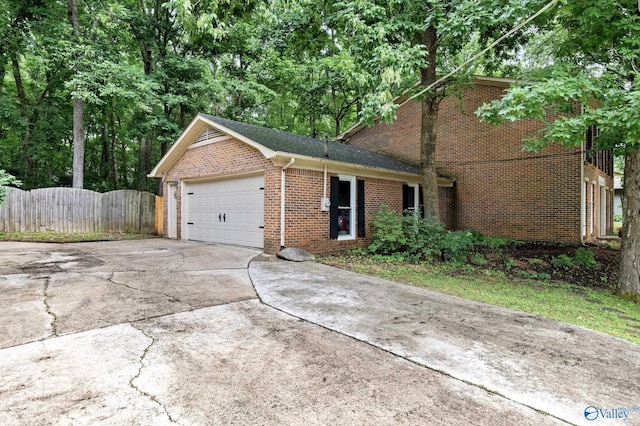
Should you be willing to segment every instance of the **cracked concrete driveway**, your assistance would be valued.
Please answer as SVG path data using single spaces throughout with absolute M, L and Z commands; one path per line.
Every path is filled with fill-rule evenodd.
M 494 425 L 580 423 L 579 414 L 545 415 L 540 407 L 491 387 L 507 380 L 524 381 L 535 376 L 496 371 L 494 380 L 485 383 L 482 373 L 457 376 L 451 366 L 463 364 L 463 371 L 481 370 L 503 351 L 495 335 L 490 341 L 493 353 L 482 353 L 485 364 L 469 365 L 477 359 L 461 350 L 474 336 L 449 334 L 450 347 L 444 347 L 438 329 L 449 325 L 442 315 L 432 315 L 433 324 L 422 327 L 423 314 L 438 311 L 454 315 L 465 307 L 454 298 L 433 299 L 429 293 L 311 264 L 284 263 L 255 250 L 209 244 L 156 239 L 150 240 L 75 244 L 1 243 L 0 253 L 0 425 L 82 424 L 145 425 L 180 424 L 490 424 Z M 611 390 L 620 392 L 620 404 L 638 394 L 638 347 L 598 334 L 602 346 L 623 353 L 611 358 L 604 349 L 597 349 L 592 360 L 575 371 L 582 375 L 586 368 L 624 359 L 621 368 L 635 369 L 592 385 L 581 379 L 568 382 L 566 389 L 584 381 L 588 393 L 597 386 L 609 389 L 604 403 L 614 402 Z M 520 315 L 529 330 L 539 327 L 539 320 Z M 567 366 L 551 371 L 571 371 L 573 358 Z M 593 375 L 599 381 L 607 370 Z M 639 414 L 625 423 L 631 424 L 640 418 Z M 478 335 L 480 345 L 488 335 Z M 404 324 L 394 318 L 404 316 Z

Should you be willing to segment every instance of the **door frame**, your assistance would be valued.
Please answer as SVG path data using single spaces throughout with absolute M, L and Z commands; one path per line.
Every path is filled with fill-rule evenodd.
M 167 237 L 173 239 L 177 239 L 177 185 L 175 184 L 169 183 L 167 187 L 168 188 L 167 193 Z

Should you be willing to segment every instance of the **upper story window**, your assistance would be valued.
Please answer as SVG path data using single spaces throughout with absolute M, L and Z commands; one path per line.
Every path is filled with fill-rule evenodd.
M 613 150 L 598 150 L 597 141 L 600 131 L 595 124 L 588 127 L 585 138 L 584 147 L 584 160 L 588 162 L 610 176 L 613 176 Z

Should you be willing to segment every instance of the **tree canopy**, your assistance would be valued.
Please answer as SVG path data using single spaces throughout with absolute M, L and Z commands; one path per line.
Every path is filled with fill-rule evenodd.
M 639 247 L 640 241 L 640 96 L 638 59 L 640 55 L 640 5 L 634 0 L 563 0 L 554 17 L 544 29 L 555 36 L 549 63 L 537 70 L 531 70 L 528 80 L 511 87 L 503 98 L 481 108 L 477 113 L 485 120 L 496 123 L 531 117 L 543 120 L 546 110 L 566 112 L 578 103 L 582 111 L 579 115 L 561 116 L 555 121 L 547 122 L 539 137 L 529 140 L 526 145 L 530 149 L 539 149 L 550 143 L 562 143 L 569 146 L 580 146 L 584 139 L 585 129 L 594 124 L 599 128 L 595 149 L 613 149 L 615 153 L 625 157 L 623 208 L 623 221 L 619 288 L 621 293 L 637 297 L 640 293 Z

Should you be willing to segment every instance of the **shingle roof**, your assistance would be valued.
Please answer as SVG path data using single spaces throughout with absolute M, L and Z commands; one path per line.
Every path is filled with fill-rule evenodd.
M 221 125 L 270 149 L 276 151 L 341 162 L 416 174 L 420 174 L 419 167 L 399 161 L 391 157 L 364 149 L 331 141 L 326 142 L 321 140 L 272 129 L 239 122 L 206 114 L 200 114 L 205 118 Z

